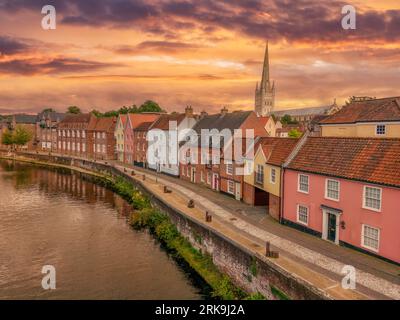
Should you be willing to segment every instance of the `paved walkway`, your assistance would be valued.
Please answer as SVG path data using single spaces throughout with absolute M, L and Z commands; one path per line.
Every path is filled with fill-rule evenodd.
M 160 192 L 160 196 L 167 196 L 160 191 L 162 186 L 166 185 L 182 198 L 195 200 L 196 208 L 203 210 L 203 218 L 205 209 L 212 213 L 218 222 L 223 222 L 218 226 L 237 240 L 253 244 L 253 249 L 257 246 L 259 252 L 264 250 L 266 241 L 270 241 L 274 250 L 278 250 L 281 258 L 272 260 L 277 264 L 307 281 L 312 283 L 335 298 L 350 299 L 400 299 L 400 267 L 351 249 L 339 246 L 280 224 L 267 215 L 265 207 L 255 207 L 249 206 L 230 197 L 207 188 L 178 178 L 169 176 L 145 169 L 115 162 L 110 163 L 120 170 L 129 169 L 146 174 L 146 183 L 153 186 L 155 192 Z M 343 290 L 340 284 L 343 277 L 341 270 L 346 265 L 353 265 L 356 269 L 356 277 L 357 285 L 356 290 Z

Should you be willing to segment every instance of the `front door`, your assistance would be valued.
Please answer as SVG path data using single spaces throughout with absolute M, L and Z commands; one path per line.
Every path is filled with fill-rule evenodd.
M 219 183 L 218 174 L 214 174 L 213 177 L 213 189 L 217 191 L 219 191 Z
M 241 198 L 241 184 L 239 183 L 234 183 L 236 184 L 235 191 L 235 196 L 236 200 L 239 200 L 240 202 Z
M 336 242 L 336 215 L 331 213 L 328 213 L 328 226 L 327 239 L 333 242 Z
M 195 168 L 191 168 L 191 182 L 194 183 L 196 182 L 195 175 L 195 171 L 196 173 Z

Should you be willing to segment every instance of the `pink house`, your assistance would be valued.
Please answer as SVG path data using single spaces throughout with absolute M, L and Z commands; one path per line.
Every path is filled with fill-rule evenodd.
M 133 130 L 137 127 L 146 122 L 152 122 L 156 120 L 160 117 L 160 113 L 152 113 L 144 113 L 128 114 L 124 134 L 124 144 L 125 148 L 124 155 L 124 162 L 133 165 L 135 160 L 135 156 L 136 148 L 134 132 Z
M 308 137 L 300 149 L 285 166 L 283 191 L 284 197 L 281 218 L 282 223 L 289 225 L 318 236 L 333 243 L 348 246 L 383 258 L 400 264 L 400 139 L 315 137 Z

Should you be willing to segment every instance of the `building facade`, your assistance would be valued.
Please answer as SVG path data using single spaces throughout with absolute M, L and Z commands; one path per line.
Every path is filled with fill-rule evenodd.
M 397 158 L 400 153 L 400 139 L 309 137 L 292 160 L 288 162 L 284 175 L 284 203 L 281 222 L 318 236 L 335 244 L 344 245 L 400 263 L 400 237 L 398 232 L 400 223 L 400 216 L 398 212 L 398 200 L 400 196 L 400 163 Z
M 104 160 L 114 160 L 117 158 L 116 149 L 115 128 L 117 123 L 117 117 L 108 117 L 100 118 L 92 117 L 87 128 L 87 156 L 89 159 Z
M 39 113 L 37 116 L 35 135 L 37 149 L 42 151 L 53 152 L 57 152 L 58 147 L 57 142 L 57 129 L 59 122 L 65 118 L 66 114 L 52 111 L 47 111 Z
M 400 97 L 382 98 L 380 99 L 364 97 L 352 97 L 348 103 L 338 112 L 320 121 L 319 124 L 321 127 L 321 135 L 327 137 L 370 137 L 383 138 L 400 137 Z
M 119 114 L 115 128 L 116 151 L 118 161 L 123 162 L 124 162 L 125 145 L 124 144 L 125 138 L 124 136 L 126 123 L 127 119 L 127 115 L 123 114 Z
M 87 129 L 91 119 L 96 117 L 90 113 L 85 114 L 69 114 L 58 124 L 57 133 L 57 152 L 66 155 L 81 157 L 86 158 L 88 154 L 88 142 Z

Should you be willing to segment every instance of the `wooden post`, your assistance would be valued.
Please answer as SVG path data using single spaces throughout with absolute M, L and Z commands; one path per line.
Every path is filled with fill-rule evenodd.
M 270 242 L 268 242 L 270 241 L 266 242 L 266 256 L 269 257 L 271 253 L 270 248 Z

